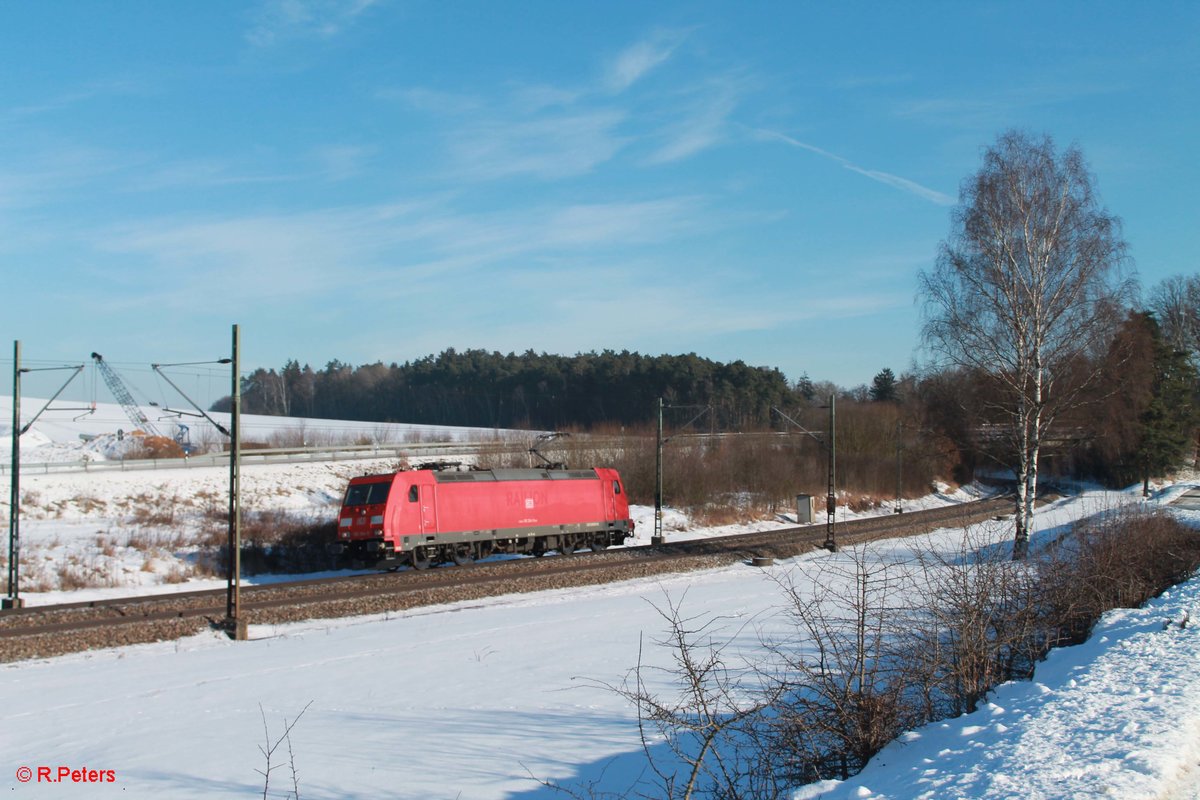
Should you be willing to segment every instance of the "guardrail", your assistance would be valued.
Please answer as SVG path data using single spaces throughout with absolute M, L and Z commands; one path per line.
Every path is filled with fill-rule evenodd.
M 428 458 L 520 453 L 527 453 L 531 441 L 454 441 L 371 445 L 317 446 L 294 448 L 246 449 L 244 445 L 241 454 L 241 465 L 306 463 L 316 461 L 343 461 L 388 458 Z M 220 452 L 194 455 L 182 458 L 94 460 L 51 462 L 21 462 L 21 474 L 40 474 L 84 472 L 131 471 L 166 469 L 188 469 L 219 466 L 228 467 L 229 452 Z M 736 437 L 787 438 L 787 432 L 720 433 L 690 433 L 677 434 L 671 438 L 698 443 Z M 575 434 L 574 439 L 592 448 L 621 447 L 641 436 Z M 0 477 L 11 473 L 11 464 L 5 460 L 0 466 Z M 547 448 L 548 452 L 570 447 L 569 442 Z
M 353 445 L 349 446 L 242 450 L 240 460 L 243 467 L 264 464 L 287 464 L 320 461 L 341 461 L 396 458 L 463 456 L 496 453 L 526 452 L 529 445 L 515 442 L 441 442 L 388 445 Z M 187 469 L 229 466 L 229 452 L 221 452 L 166 459 L 133 459 L 21 463 L 20 467 L 22 475 L 81 472 L 134 471 L 164 469 Z M 8 474 L 12 466 L 7 462 L 0 465 L 0 476 Z

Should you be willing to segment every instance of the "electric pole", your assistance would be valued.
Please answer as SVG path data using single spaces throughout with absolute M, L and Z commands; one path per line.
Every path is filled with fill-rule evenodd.
M 836 434 L 835 423 L 836 413 L 835 409 L 836 395 L 831 393 L 829 405 L 828 470 L 827 521 L 827 536 L 823 547 L 831 552 L 836 552 L 837 548 L 835 536 L 836 514 Z
M 19 531 L 20 503 L 20 438 L 63 392 L 70 383 L 83 369 L 85 365 L 43 368 L 35 370 L 21 367 L 21 345 L 18 339 L 14 344 L 13 404 L 10 500 L 9 517 L 9 549 L 7 590 L 8 595 L 0 604 L 3 609 L 21 609 L 24 603 L 19 596 L 19 574 L 20 536 Z M 72 370 L 72 374 L 37 413 L 23 427 L 20 423 L 21 375 L 26 372 Z
M 663 472 L 662 468 L 663 446 L 663 401 L 660 396 L 657 400 L 657 427 L 656 450 L 656 473 L 654 530 L 651 541 L 652 545 L 663 544 L 662 518 Z
M 239 326 L 235 323 L 232 327 L 232 382 L 231 386 L 230 463 L 229 530 L 229 573 L 227 591 L 227 621 L 230 636 L 237 640 L 247 639 L 246 621 L 240 617 L 240 421 L 241 398 L 240 381 L 240 341 Z
M 19 597 L 19 478 L 20 456 L 19 436 L 20 426 L 20 369 L 21 347 L 19 339 L 14 344 L 13 403 L 11 434 L 12 438 L 11 449 L 12 454 L 9 517 L 9 543 L 7 581 L 7 596 L 3 601 L 3 609 L 20 609 L 24 603 Z

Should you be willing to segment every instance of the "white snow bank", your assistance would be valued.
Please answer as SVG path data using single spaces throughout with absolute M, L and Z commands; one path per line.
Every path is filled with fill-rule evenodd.
M 842 783 L 830 781 L 795 791 L 793 800 L 915 800 L 919 798 L 1025 798 L 1029 800 L 1112 797 L 1127 800 L 1160 798 L 1196 781 L 1195 769 L 1200 750 L 1200 578 L 1174 588 L 1141 609 L 1120 609 L 1104 615 L 1088 643 L 1054 650 L 1037 669 L 1033 681 L 1009 683 L 998 688 L 988 704 L 975 713 L 930 725 L 905 735 L 876 756 L 862 773 Z

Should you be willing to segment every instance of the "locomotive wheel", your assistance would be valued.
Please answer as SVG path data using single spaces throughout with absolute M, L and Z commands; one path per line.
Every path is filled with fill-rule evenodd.
M 414 569 L 420 570 L 424 570 L 429 567 L 431 562 L 428 552 L 422 547 L 416 547 L 411 554 L 411 564 Z
M 590 548 L 592 552 L 597 553 L 604 551 L 607 547 L 607 545 L 602 538 L 595 538 L 590 544 Z
M 452 553 L 452 559 L 453 563 L 459 566 L 465 566 L 474 562 L 474 557 L 472 549 L 470 545 L 465 544 L 455 546 Z
M 570 555 L 574 553 L 576 549 L 576 543 L 573 537 L 560 537 L 561 541 L 559 548 L 560 555 Z

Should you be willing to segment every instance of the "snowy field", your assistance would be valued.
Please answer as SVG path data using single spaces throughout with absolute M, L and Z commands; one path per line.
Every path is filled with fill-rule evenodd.
M 285 446 L 345 444 L 358 443 L 385 444 L 427 441 L 485 440 L 497 434 L 495 429 L 248 415 L 241 415 L 241 438 L 244 443 L 272 444 L 286 442 Z M 135 427 L 118 404 L 56 401 L 37 420 L 29 431 L 21 437 L 22 462 L 37 463 L 122 458 L 122 448 L 112 446 L 117 431 L 132 431 Z M 220 446 L 229 440 L 204 419 L 169 414 L 154 406 L 140 406 L 139 410 L 163 435 L 174 438 L 180 425 L 186 426 L 188 437 L 199 447 Z M 0 449 L 7 465 L 11 446 L 12 396 L 0 396 Z M 21 402 L 22 420 L 25 424 L 47 404 L 46 398 L 23 397 Z M 211 418 L 228 430 L 230 423 L 230 414 L 211 411 Z M 93 437 L 100 439 L 98 444 L 83 441 Z
M 620 684 L 640 657 L 650 665 L 669 666 L 671 654 L 651 643 L 666 632 L 659 610 L 677 602 L 688 616 L 723 617 L 722 630 L 733 639 L 731 652 L 752 661 L 763 640 L 787 634 L 778 580 L 804 580 L 848 566 L 856 554 L 821 551 L 780 562 L 766 571 L 739 564 L 702 572 L 433 607 L 374 617 L 250 627 L 251 642 L 235 642 L 217 634 L 0 666 L 0 781 L 14 798 L 133 797 L 263 797 L 264 736 L 277 740 L 291 720 L 291 753 L 276 751 L 268 796 L 282 798 L 293 792 L 292 765 L 302 798 L 559 798 L 535 779 L 552 781 L 579 793 L 653 793 L 639 743 L 635 710 L 605 685 Z M 1088 643 L 1052 653 L 1031 682 L 1002 685 L 978 713 L 908 732 L 851 781 L 798 788 L 795 798 L 1152 798 L 1200 800 L 1200 579 L 1179 586 L 1143 609 L 1110 612 Z M 148 492 L 185 496 L 223 488 L 223 471 L 179 470 L 170 472 L 49 475 L 23 482 L 47 512 L 21 528 L 48 551 L 94 548 L 97 529 L 120 517 L 120 498 Z M 251 496 L 302 511 L 336 504 L 347 470 L 371 468 L 357 464 L 260 466 L 244 478 Z M 1126 504 L 1166 505 L 1196 482 L 1164 488 L 1148 502 L 1135 493 L 1088 492 L 1038 510 L 1034 543 L 1058 535 L 1071 520 Z M 954 554 L 963 532 L 946 530 L 870 546 L 869 558 L 884 564 L 910 564 L 915 549 Z M 144 567 L 114 547 L 123 582 L 110 589 L 30 595 L 30 602 L 77 599 L 99 592 L 128 593 L 131 582 L 161 592 L 162 572 Z M 668 537 L 702 536 L 739 528 L 693 529 L 682 516 L 671 514 L 666 525 Z M 973 535 L 1007 543 L 1012 530 L 992 523 Z M 74 783 L 69 770 L 93 770 L 106 782 Z M 38 782 L 40 767 L 55 776 L 68 767 L 64 783 Z M 641 536 L 649 537 L 648 509 L 638 509 Z M 1199 528 L 1200 512 L 1172 511 Z M 1186 613 L 1196 624 L 1179 627 Z
M 21 767 L 62 766 L 114 771 L 115 783 L 78 786 L 24 784 L 7 777 L 13 797 L 262 796 L 263 714 L 274 739 L 307 707 L 290 735 L 303 798 L 557 798 L 529 777 L 620 792 L 645 783 L 633 709 L 601 684 L 619 683 L 637 661 L 640 638 L 653 639 L 665 630 L 657 609 L 678 601 L 689 614 L 728 616 L 737 647 L 753 650 L 761 637 L 781 633 L 779 586 L 759 569 L 736 565 L 702 573 L 464 603 L 378 617 L 251 628 L 252 641 L 237 644 L 213 633 L 174 643 L 137 646 L 5 666 L 0 684 L 0 745 L 10 777 Z M 1200 717 L 1200 625 L 1164 627 L 1167 620 L 1200 619 L 1200 582 L 1193 579 L 1141 610 L 1110 612 L 1089 643 L 1053 653 L 1031 682 L 1002 686 L 980 712 L 909 733 L 850 782 L 799 789 L 797 798 L 1197 797 Z M 1130 495 L 1093 493 L 1046 508 L 1038 514 L 1039 537 L 1082 515 L 1140 499 Z M 871 557 L 903 561 L 917 545 L 953 552 L 960 534 L 944 530 L 912 541 L 875 545 Z M 817 560 L 849 559 L 851 554 L 812 553 L 774 566 L 774 577 L 810 571 Z M 272 775 L 272 797 L 291 791 L 290 758 Z M 646 661 L 666 666 L 670 654 L 649 646 Z

